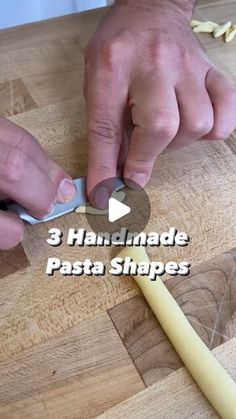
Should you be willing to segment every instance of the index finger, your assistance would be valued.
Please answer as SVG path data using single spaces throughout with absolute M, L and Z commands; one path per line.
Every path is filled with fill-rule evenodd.
M 102 209 L 107 207 L 109 198 L 114 188 L 114 182 L 110 181 L 106 182 L 107 179 L 115 179 L 118 157 L 121 144 L 124 126 L 124 113 L 126 105 L 128 93 L 128 88 L 123 77 L 118 74 L 101 69 L 97 69 L 95 74 L 88 76 L 87 92 L 86 93 L 88 116 L 88 163 L 87 190 L 88 196 L 93 205 Z
M 13 148 L 28 157 L 31 161 L 35 163 L 40 170 L 47 175 L 51 182 L 55 184 L 58 184 L 62 178 L 66 178 L 70 179 L 70 176 L 61 168 L 57 164 L 51 160 L 35 138 L 31 134 L 21 127 L 10 121 L 0 116 L 0 141 L 8 147 Z

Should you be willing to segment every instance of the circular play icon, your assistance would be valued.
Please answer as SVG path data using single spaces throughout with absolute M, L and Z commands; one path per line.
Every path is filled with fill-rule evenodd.
M 106 205 L 106 209 L 91 211 L 86 211 L 86 218 L 92 230 L 99 236 L 105 237 L 108 235 L 115 237 L 116 233 L 120 233 L 121 230 L 126 232 L 126 236 L 131 235 L 134 237 L 140 234 L 145 228 L 149 220 L 151 209 L 149 199 L 144 189 L 132 180 L 113 178 L 114 179 L 109 179 L 96 186 L 96 191 L 94 190 L 91 195 L 100 190 L 104 190 L 105 184 L 111 189 L 111 184 L 112 186 L 113 192 L 107 200 Z

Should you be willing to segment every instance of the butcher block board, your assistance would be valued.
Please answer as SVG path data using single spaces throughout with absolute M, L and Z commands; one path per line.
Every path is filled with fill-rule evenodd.
M 83 228 L 90 229 L 83 215 L 69 214 L 57 220 L 37 226 L 27 226 L 23 243 L 14 249 L 0 254 L 0 419 L 43 418 L 54 419 L 93 418 L 99 415 L 105 418 L 135 417 L 162 418 L 217 417 L 185 369 L 133 281 L 131 277 L 116 277 L 107 273 L 104 277 L 87 276 L 65 277 L 58 274 L 48 278 L 45 273 L 47 259 L 54 256 L 71 262 L 88 258 L 102 261 L 107 265 L 117 252 L 116 248 L 68 247 L 65 241 L 58 247 L 50 247 L 46 241 L 50 227 L 58 227 L 66 237 L 69 228 Z M 199 142 L 187 148 L 163 153 L 157 160 L 152 178 L 146 190 L 152 204 L 152 214 L 145 231 L 164 232 L 172 226 L 189 234 L 191 243 L 186 247 L 153 247 L 147 250 L 151 260 L 174 261 L 188 260 L 191 264 L 191 274 L 187 277 L 164 277 L 166 284 L 197 332 L 236 380 L 236 141 L 234 133 L 227 142 Z M 83 53 L 89 38 L 107 9 L 93 11 L 2 31 L 0 41 L 0 113 L 31 132 L 52 157 L 74 177 L 85 176 L 87 164 L 86 151 L 86 114 L 83 96 Z M 199 36 L 210 57 L 223 73 L 236 81 L 236 41 L 227 45 L 220 39 L 215 40 L 205 34 Z M 194 16 L 200 20 L 210 19 L 221 23 L 236 16 L 236 5 L 234 1 L 213 1 L 201 0 Z

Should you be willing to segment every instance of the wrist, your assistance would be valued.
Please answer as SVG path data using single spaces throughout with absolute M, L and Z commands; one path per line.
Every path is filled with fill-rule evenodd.
M 115 3 L 116 6 L 124 6 L 130 8 L 134 10 L 138 8 L 144 11 L 148 10 L 152 10 L 156 8 L 161 12 L 161 11 L 166 14 L 172 15 L 176 14 L 180 14 L 184 15 L 188 19 L 192 18 L 193 11 L 196 4 L 197 0 L 151 0 L 147 1 L 139 0 L 116 0 Z
M 170 3 L 180 11 L 187 17 L 190 19 L 192 18 L 192 13 L 193 15 L 194 8 L 197 2 L 197 0 L 168 0 L 169 4 Z

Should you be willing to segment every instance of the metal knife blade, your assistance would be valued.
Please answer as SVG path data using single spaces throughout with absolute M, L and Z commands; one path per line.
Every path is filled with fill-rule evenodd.
M 25 208 L 18 204 L 13 203 L 7 205 L 7 209 L 15 213 L 23 220 L 32 225 L 38 224 L 52 220 L 73 211 L 77 207 L 81 205 L 86 205 L 88 201 L 87 202 L 86 187 L 86 178 L 79 178 L 74 180 L 77 190 L 77 192 L 73 200 L 67 203 L 57 203 L 54 208 L 52 212 L 43 219 L 37 219 L 33 217 L 29 214 Z M 117 177 L 116 182 L 115 190 L 118 191 L 122 189 L 125 185 L 121 179 Z

